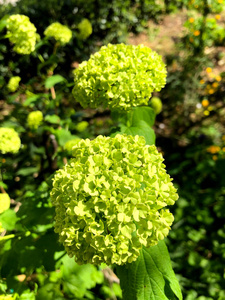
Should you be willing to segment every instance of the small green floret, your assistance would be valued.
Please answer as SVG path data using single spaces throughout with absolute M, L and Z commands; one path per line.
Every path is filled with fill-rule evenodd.
M 71 40 L 72 36 L 72 32 L 67 26 L 63 25 L 58 22 L 55 22 L 48 26 L 44 32 L 44 34 L 48 37 L 52 37 L 58 42 L 63 45 L 67 43 Z
M 77 34 L 78 38 L 82 40 L 86 40 L 92 33 L 92 26 L 89 20 L 88 19 L 84 19 L 78 24 L 77 28 L 79 29 L 79 33 Z
M 17 15 L 11 15 L 7 20 L 7 36 L 9 39 L 11 43 L 15 44 L 14 48 L 13 49 L 14 51 L 20 54 L 29 54 L 35 50 L 36 38 L 36 27 L 32 24 L 27 16 L 23 15 L 15 14 Z
M 27 120 L 28 125 L 31 129 L 35 129 L 36 130 L 40 125 L 43 119 L 43 115 L 41 111 L 34 111 L 30 113 L 29 114 Z
M 147 247 L 155 245 L 167 235 L 174 218 L 166 207 L 174 204 L 178 196 L 169 176 L 166 172 L 162 156 L 157 150 L 155 146 L 147 146 L 143 137 L 135 136 L 118 135 L 114 138 L 99 136 L 92 141 L 88 139 L 80 141 L 72 150 L 74 158 L 62 169 L 56 172 L 53 182 L 53 188 L 51 194 L 52 201 L 56 208 L 55 229 L 69 256 L 75 256 L 75 260 L 80 264 L 87 263 L 98 264 L 102 263 L 122 265 L 136 260 L 143 245 Z
M 73 90 L 73 94 L 76 100 L 85 108 L 87 107 L 96 108 L 101 105 L 105 108 L 109 108 L 112 110 L 127 110 L 137 106 L 148 105 L 149 99 L 153 91 L 159 91 L 165 86 L 166 80 L 166 69 L 164 64 L 160 55 L 153 51 L 149 48 L 142 45 L 137 46 L 120 44 L 116 45 L 107 44 L 109 46 L 103 46 L 100 51 L 91 56 L 89 61 L 82 62 L 74 72 L 75 78 L 75 85 Z
M 12 76 L 14 77 L 11 77 L 7 85 L 7 87 L 10 92 L 14 92 L 18 89 L 19 85 L 20 80 L 21 82 L 21 77 L 17 76 Z
M 8 209 L 10 208 L 10 198 L 8 194 L 6 193 L 0 193 L 0 213 L 2 213 Z
M 21 142 L 18 134 L 14 129 L 10 128 L 2 128 L 4 127 L 0 128 L 0 150 L 3 154 L 8 153 L 16 153 L 19 151 L 21 144 Z
M 152 97 L 151 100 L 150 104 L 153 109 L 154 110 L 156 115 L 160 113 L 162 110 L 162 102 L 160 98 L 158 97 Z

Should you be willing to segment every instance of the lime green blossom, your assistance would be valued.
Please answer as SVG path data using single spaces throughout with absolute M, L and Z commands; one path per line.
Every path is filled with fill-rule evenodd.
M 10 208 L 10 198 L 8 194 L 6 193 L 0 193 L 0 213 L 1 213 Z
M 19 85 L 19 83 L 21 80 L 22 79 L 18 76 L 14 76 L 12 77 L 11 77 L 8 83 L 7 88 L 10 90 L 8 91 L 14 92 L 18 89 Z
M 37 129 L 40 125 L 43 119 L 43 115 L 41 111 L 34 111 L 30 113 L 29 114 L 27 120 L 28 126 L 32 129 Z
M 120 44 L 116 45 L 108 44 L 108 46 L 103 46 L 100 51 L 91 56 L 89 61 L 85 61 L 74 71 L 75 79 L 75 85 L 73 90 L 73 94 L 76 100 L 85 108 L 87 107 L 96 108 L 102 105 L 111 109 L 126 110 L 136 106 L 147 105 L 153 91 L 160 91 L 165 84 L 166 80 L 166 69 L 160 55 L 153 51 L 149 48 L 142 45 L 137 46 Z
M 89 20 L 87 19 L 83 19 L 78 25 L 79 33 L 77 35 L 79 39 L 84 40 L 88 38 L 92 33 L 92 26 Z
M 7 20 L 7 36 L 11 42 L 15 45 L 13 49 L 16 52 L 20 54 L 29 54 L 35 50 L 36 38 L 36 27 L 32 24 L 27 16 L 23 15 L 15 14 L 17 15 L 11 15 Z
M 15 296 L 13 295 L 0 295 L 0 300 L 15 300 L 17 298 L 15 294 Z
M 154 110 L 156 115 L 160 113 L 162 110 L 162 103 L 160 98 L 156 97 L 152 97 L 151 100 L 150 104 L 153 109 Z
M 83 122 L 79 122 L 76 126 L 76 130 L 80 132 L 81 132 L 85 131 L 89 124 L 87 121 L 81 121 Z
M 174 218 L 166 207 L 168 205 L 173 205 L 178 196 L 169 176 L 166 172 L 162 156 L 157 150 L 155 146 L 146 145 L 145 138 L 138 136 L 118 135 L 114 138 L 99 136 L 93 140 L 81 140 L 72 150 L 74 158 L 62 169 L 57 171 L 53 180 L 53 187 L 51 194 L 53 204 L 56 208 L 55 229 L 69 256 L 75 255 L 75 259 L 79 264 L 86 263 L 98 264 L 102 263 L 122 265 L 136 260 L 143 245 L 147 247 L 155 245 L 167 235 Z
M 78 143 L 81 139 L 77 137 L 77 138 L 67 141 L 64 146 L 64 149 L 69 152 L 72 152 L 72 148 L 76 145 L 78 144 Z
M 0 128 L 0 151 L 4 154 L 9 152 L 10 153 L 16 153 L 19 151 L 21 144 L 21 142 L 18 134 L 14 129 L 10 128 L 2 128 L 4 127 Z
M 44 34 L 48 37 L 52 37 L 58 42 L 62 44 L 66 44 L 67 43 L 71 40 L 72 36 L 72 32 L 68 27 L 57 22 L 55 22 L 48 26 L 44 32 Z

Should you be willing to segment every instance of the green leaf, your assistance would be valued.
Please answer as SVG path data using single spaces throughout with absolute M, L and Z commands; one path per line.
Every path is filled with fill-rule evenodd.
M 27 176 L 35 173 L 39 171 L 39 167 L 26 167 L 28 168 L 23 168 L 19 170 L 16 174 L 18 175 Z
M 15 211 L 14 211 L 10 209 L 6 210 L 8 211 L 3 212 L 0 216 L 0 221 L 2 224 L 3 228 L 10 231 L 11 230 L 15 229 L 15 225 L 18 219 L 16 215 Z
M 126 128 L 126 130 L 122 133 L 125 133 L 129 135 L 135 136 L 136 135 L 143 136 L 145 138 L 146 142 L 146 144 L 151 145 L 155 144 L 155 135 L 154 130 L 150 127 L 146 125 L 145 126 L 139 127 L 132 127 Z
M 55 130 L 55 134 L 57 138 L 58 142 L 60 146 L 64 146 L 66 142 L 72 139 L 72 135 L 71 135 L 70 131 L 69 131 L 65 129 L 62 128 L 60 129 Z
M 47 78 L 45 82 L 45 88 L 49 89 L 55 85 L 56 84 L 67 80 L 62 76 L 60 75 L 54 75 L 52 76 Z
M 154 125 L 155 119 L 155 114 L 154 110 L 150 107 L 144 106 L 140 106 L 142 107 L 136 107 L 128 113 L 128 117 L 129 119 L 130 117 L 132 126 L 137 126 L 139 125 L 141 121 L 143 121 L 148 124 L 147 125 L 151 127 Z
M 46 121 L 52 124 L 59 124 L 60 122 L 60 118 L 56 115 L 46 115 L 45 117 L 45 121 Z
M 123 291 L 123 300 L 178 300 L 176 299 L 183 300 L 178 281 L 176 277 L 172 268 L 168 251 L 164 241 L 160 241 L 157 245 L 149 248 L 148 249 L 143 247 L 138 258 L 135 262 L 121 266 L 117 266 L 117 273 L 120 279 L 122 291 Z
M 28 106 L 32 103 L 35 102 L 40 99 L 41 96 L 39 95 L 32 95 L 32 96 L 26 99 L 23 104 L 24 106 Z

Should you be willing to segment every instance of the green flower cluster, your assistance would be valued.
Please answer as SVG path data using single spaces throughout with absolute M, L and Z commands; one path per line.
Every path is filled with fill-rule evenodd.
M 174 204 L 178 196 L 169 176 L 166 172 L 162 156 L 155 147 L 146 145 L 144 138 L 139 136 L 117 135 L 113 138 L 100 136 L 93 140 L 81 140 L 73 149 L 73 159 L 62 169 L 57 171 L 53 180 L 53 187 L 51 194 L 53 204 L 56 208 L 55 229 L 69 256 L 75 255 L 75 259 L 79 264 L 86 263 L 98 264 L 102 263 L 122 265 L 136 260 L 143 245 L 147 247 L 153 246 L 167 235 L 174 218 L 165 206 Z
M 151 100 L 150 104 L 153 109 L 154 110 L 156 115 L 160 113 L 162 110 L 162 103 L 160 98 L 156 97 L 152 97 Z
M 34 51 L 36 42 L 36 27 L 32 24 L 27 16 L 23 15 L 15 14 L 17 15 L 11 15 L 7 20 L 7 36 L 11 42 L 15 45 L 13 49 L 16 52 L 20 54 L 29 54 Z
M 14 77 L 11 77 L 7 85 L 7 87 L 9 91 L 14 92 L 18 89 L 19 83 L 21 81 L 21 77 L 17 76 L 12 76 Z
M 18 134 L 14 129 L 10 128 L 6 128 L 2 127 L 1 129 L 0 127 L 0 151 L 4 154 L 9 152 L 13 153 L 17 153 L 19 151 L 21 144 L 21 142 Z
M 48 26 L 44 32 L 44 34 L 48 37 L 52 37 L 58 42 L 63 45 L 64 44 L 68 43 L 71 40 L 72 36 L 72 32 L 67 26 L 63 25 L 58 22 L 55 22 Z
M 5 210 L 9 209 L 10 205 L 10 198 L 8 194 L 6 193 L 0 193 L 0 213 L 4 212 Z
M 65 150 L 71 153 L 74 146 L 78 144 L 78 143 L 81 139 L 77 137 L 78 138 L 75 138 L 66 142 L 64 146 L 64 150 Z
M 76 126 L 76 130 L 79 132 L 81 132 L 85 131 L 89 124 L 87 121 L 83 121 L 79 122 Z
M 77 28 L 79 29 L 79 33 L 77 35 L 78 38 L 82 40 L 86 40 L 92 33 L 92 26 L 89 20 L 88 19 L 84 19 L 78 24 Z
M 41 111 L 34 111 L 30 113 L 29 114 L 27 120 L 28 126 L 32 129 L 37 129 L 40 125 L 43 119 L 43 115 Z
M 166 82 L 166 69 L 164 64 L 160 55 L 153 51 L 149 48 L 142 45 L 137 46 L 120 44 L 116 45 L 108 44 L 108 46 L 103 46 L 100 51 L 91 56 L 89 61 L 82 62 L 74 72 L 75 78 L 75 85 L 73 90 L 73 94 L 76 100 L 85 108 L 87 107 L 96 108 L 102 105 L 111 109 L 122 110 L 128 110 L 135 106 L 148 105 L 149 99 L 153 91 L 160 91 Z

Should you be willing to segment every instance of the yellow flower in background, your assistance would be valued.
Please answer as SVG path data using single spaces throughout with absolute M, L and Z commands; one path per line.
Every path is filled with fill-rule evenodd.
M 215 154 L 212 158 L 214 161 L 218 159 L 218 158 Z
M 225 152 L 225 147 L 224 148 L 223 146 L 222 151 Z
M 206 82 L 203 80 L 204 79 L 200 80 L 200 84 L 204 84 Z
M 211 88 L 212 89 L 209 89 L 208 93 L 211 94 L 215 93 L 215 90 Z
M 214 82 L 212 85 L 212 87 L 217 88 L 219 86 L 218 82 Z
M 204 115 L 207 116 L 211 115 L 210 114 L 210 113 L 207 109 L 205 112 L 204 110 Z
M 207 107 L 209 105 L 209 101 L 207 99 L 203 99 L 202 101 L 202 105 L 203 107 Z
M 216 20 L 220 20 L 221 19 L 221 15 L 217 14 L 218 15 L 215 15 Z
M 194 32 L 194 36 L 199 36 L 200 35 L 200 31 L 199 30 L 195 30 Z
M 218 0 L 218 3 L 222 4 L 223 2 L 223 0 Z
M 207 67 L 206 70 L 207 73 L 211 73 L 212 72 L 212 68 L 211 67 Z
M 209 111 L 212 111 L 213 109 L 212 105 L 211 107 L 210 105 L 208 108 Z
M 207 148 L 207 152 L 208 152 L 212 154 L 216 154 L 217 153 L 222 149 L 218 146 L 213 145 Z
M 222 78 L 220 77 L 222 76 L 218 75 L 215 77 L 216 81 L 220 82 Z
M 190 19 L 189 17 L 189 22 L 192 23 L 194 22 L 194 18 L 192 16 Z
M 224 136 L 223 134 L 222 139 L 225 143 L 225 135 Z

